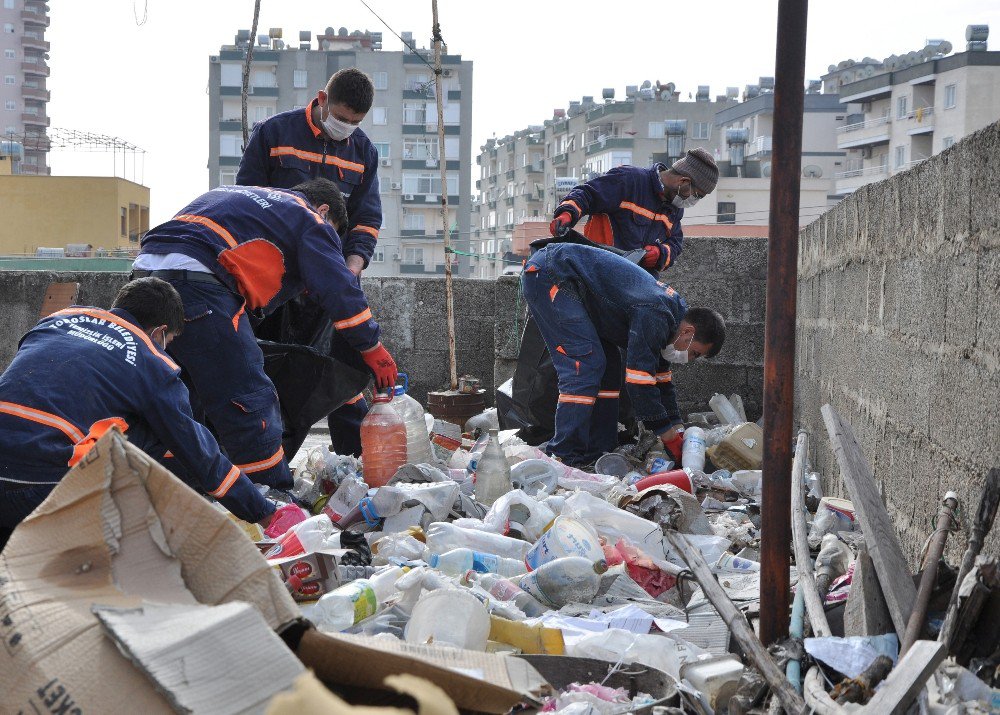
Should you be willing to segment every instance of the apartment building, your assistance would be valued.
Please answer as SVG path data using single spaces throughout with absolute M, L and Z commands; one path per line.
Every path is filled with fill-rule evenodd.
M 373 106 L 361 126 L 380 152 L 379 181 L 384 217 L 376 252 L 366 274 L 376 276 L 432 276 L 444 272 L 443 226 L 440 213 L 441 185 L 434 72 L 428 64 L 433 62 L 433 53 L 414 44 L 411 33 L 401 33 L 406 44 L 401 51 L 383 51 L 380 33 L 327 29 L 314 38 L 310 31 L 299 32 L 299 43 L 285 42 L 279 28 L 255 38 L 247 114 L 251 124 L 288 109 L 305 107 L 338 68 L 357 67 L 373 78 L 376 92 Z M 471 182 L 471 116 L 473 63 L 457 55 L 443 54 L 442 90 L 448 205 L 448 226 L 454 247 L 467 253 L 472 209 Z M 238 32 L 234 44 L 223 46 L 209 63 L 209 187 L 234 182 L 242 151 L 241 99 L 242 69 L 250 39 L 248 31 Z M 458 275 L 468 275 L 468 259 L 451 257 Z
M 25 147 L 24 156 L 19 165 L 19 173 L 48 175 L 50 171 L 47 162 L 48 142 L 37 139 L 51 123 L 46 110 L 50 95 L 46 85 L 50 70 L 46 62 L 50 43 L 44 39 L 45 31 L 49 25 L 48 6 L 44 0 L 0 0 L 0 79 L 0 130 L 9 141 L 17 141 Z
M 922 50 L 888 57 L 880 62 L 871 58 L 856 62 L 850 59 L 831 67 L 823 79 L 826 92 L 836 92 L 847 108 L 847 117 L 837 130 L 837 147 L 847 152 L 844 169 L 836 174 L 834 195 L 843 197 L 863 186 L 898 173 L 946 149 L 969 134 L 1000 119 L 1000 52 L 987 51 L 988 25 L 969 25 L 965 52 L 951 54 L 951 42 L 931 41 Z

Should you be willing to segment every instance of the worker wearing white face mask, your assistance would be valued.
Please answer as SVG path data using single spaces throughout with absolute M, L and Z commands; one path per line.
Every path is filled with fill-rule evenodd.
M 563 235 L 585 215 L 590 217 L 584 229 L 584 234 L 589 240 L 627 250 L 644 249 L 646 254 L 640 265 L 653 273 L 663 270 L 676 262 L 682 250 L 683 238 L 681 223 L 684 212 L 715 189 L 719 174 L 718 167 L 710 154 L 701 147 L 688 152 L 668 167 L 660 162 L 647 169 L 631 166 L 620 166 L 571 190 L 556 208 L 550 229 L 555 236 Z

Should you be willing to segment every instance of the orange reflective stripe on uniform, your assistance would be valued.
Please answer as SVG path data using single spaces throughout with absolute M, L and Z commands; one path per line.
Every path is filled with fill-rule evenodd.
M 536 272 L 540 270 L 536 265 L 532 264 L 532 265 L 526 267 L 525 271 L 527 273 Z
M 9 402 L 0 402 L 0 413 L 8 414 L 61 430 L 74 444 L 84 439 L 84 433 L 70 422 L 56 415 L 40 410 Z
M 345 169 L 363 174 L 364 170 L 364 164 L 348 161 L 332 155 L 322 155 L 317 153 L 300 150 L 294 147 L 288 146 L 278 146 L 270 149 L 270 156 L 293 156 L 310 162 L 324 164 L 332 164 L 342 169 Z
M 364 398 L 364 393 L 360 393 L 346 402 L 345 401 L 345 405 L 351 405 L 355 404 Z
M 155 344 L 143 330 L 130 322 L 111 312 L 99 309 L 70 308 L 55 312 L 49 317 L 65 315 L 74 315 L 83 314 L 93 318 L 113 323 L 127 329 L 137 338 L 144 342 L 154 355 L 161 359 L 170 367 L 175 370 L 179 370 L 177 364 L 164 354 L 161 348 Z
M 252 463 L 247 464 L 235 465 L 241 470 L 250 474 L 269 469 L 280 463 L 284 456 L 283 447 L 279 447 L 278 451 L 267 459 Z
M 553 302 L 560 288 L 556 285 L 552 285 L 550 289 L 549 296 L 550 294 L 550 300 Z
M 214 221 L 206 217 L 197 215 L 187 214 L 175 215 L 173 220 L 199 224 L 207 227 L 219 236 L 232 248 L 236 247 L 239 244 L 229 231 Z
M 603 390 L 599 391 L 597 397 L 600 399 L 620 399 L 620 391 L 616 390 Z
M 661 383 L 672 382 L 672 371 L 665 372 L 656 374 L 656 382 Z
M 578 215 L 582 215 L 583 213 L 579 206 L 575 201 L 571 200 L 565 200 L 560 203 L 560 207 L 568 205 L 573 207 L 577 211 Z
M 634 384 L 641 384 L 656 385 L 656 379 L 652 374 L 638 370 L 626 369 L 626 382 Z
M 596 398 L 587 396 L 567 394 L 560 393 L 558 400 L 561 403 L 567 403 L 587 405 L 594 405 L 596 401 Z
M 373 318 L 370 308 L 366 308 L 366 309 L 352 317 L 342 320 L 334 322 L 333 327 L 338 330 L 348 329 L 362 324 Z
M 91 425 L 89 433 L 74 444 L 73 453 L 67 465 L 71 467 L 77 464 L 90 450 L 99 439 L 113 427 L 118 427 L 124 434 L 128 429 L 128 425 L 126 421 L 119 417 L 111 417 L 97 421 Z
M 378 229 L 363 225 L 358 225 L 353 227 L 352 231 L 360 231 L 368 233 L 377 239 L 379 235 L 379 231 Z
M 218 488 L 212 491 L 208 492 L 209 495 L 218 498 L 225 496 L 226 494 L 241 475 L 240 469 L 234 465 L 220 484 Z
M 632 202 L 622 201 L 619 207 L 645 217 L 651 220 L 662 222 L 668 232 L 672 230 L 673 226 L 672 222 L 664 214 L 657 214 Z
M 234 331 L 238 331 L 239 327 L 239 323 L 240 317 L 244 314 L 246 302 L 244 301 L 232 319 L 232 323 Z

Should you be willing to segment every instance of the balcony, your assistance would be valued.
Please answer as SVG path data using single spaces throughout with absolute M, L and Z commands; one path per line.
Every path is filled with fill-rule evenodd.
M 422 274 L 426 272 L 423 263 L 400 263 L 400 274 Z
M 41 88 L 35 88 L 22 85 L 21 92 L 21 96 L 26 99 L 31 99 L 43 101 L 50 101 L 50 93 L 48 90 Z
M 934 132 L 934 107 L 920 107 L 915 109 L 897 120 L 906 130 L 908 135 L 912 136 Z
M 747 144 L 745 152 L 746 157 L 771 155 L 772 149 L 772 136 L 759 136 Z
M 846 195 L 865 185 L 888 178 L 889 174 L 888 165 L 883 164 L 868 167 L 840 172 L 834 174 L 835 184 L 835 193 L 839 195 Z
M 627 116 L 633 114 L 635 110 L 635 104 L 630 102 L 612 102 L 587 112 L 586 119 L 588 123 L 606 118 L 618 116 Z
M 248 96 L 259 97 L 279 97 L 279 87 L 249 86 Z M 221 86 L 219 92 L 221 96 L 242 96 L 242 86 Z M 257 61 L 255 56 L 254 61 Z
M 39 38 L 34 38 L 24 34 L 21 38 L 21 44 L 23 48 L 38 50 L 44 52 L 49 52 L 50 48 L 50 42 L 44 40 Z
M 557 154 L 552 158 L 552 162 L 554 165 L 559 164 L 564 164 L 568 163 L 568 153 L 563 152 L 565 153 Z
M 403 135 L 416 135 L 437 134 L 437 123 L 427 124 L 423 124 L 403 123 Z M 446 124 L 444 128 L 446 135 L 459 135 L 461 131 L 460 125 L 455 124 Z
M 526 172 L 530 175 L 533 174 L 540 174 L 544 173 L 542 164 L 539 162 L 537 163 L 530 164 L 525 167 Z
M 851 83 L 842 85 L 838 92 L 840 102 L 844 104 L 866 100 L 870 101 L 877 98 L 890 95 L 892 91 L 892 72 L 885 72 Z
M 890 118 L 886 116 L 837 128 L 837 145 L 839 149 L 845 149 L 880 144 L 889 143 L 890 127 Z
M 27 25 L 39 26 L 44 27 L 48 27 L 50 23 L 50 19 L 47 14 L 37 11 L 31 6 L 26 6 L 24 10 L 21 13 L 21 20 Z
M 50 74 L 50 67 L 43 61 L 25 61 L 21 63 L 21 69 L 26 75 L 41 76 L 48 77 Z
M 48 117 L 42 114 L 22 113 L 21 118 L 23 123 L 26 127 L 30 126 L 37 127 L 47 127 L 51 125 L 51 118 Z
M 587 156 L 609 150 L 620 149 L 632 149 L 634 141 L 631 137 L 609 137 L 602 140 L 593 141 L 585 147 L 585 152 Z

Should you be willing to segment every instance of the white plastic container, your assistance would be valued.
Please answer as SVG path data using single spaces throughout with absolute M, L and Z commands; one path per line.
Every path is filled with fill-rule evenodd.
M 494 554 L 507 558 L 523 561 L 531 547 L 530 543 L 491 532 L 461 527 L 449 522 L 434 522 L 425 531 L 427 548 L 431 554 L 442 554 L 455 548 L 469 548 L 476 551 Z
M 408 643 L 443 645 L 470 650 L 484 651 L 491 626 L 490 618 L 484 604 L 467 590 L 444 588 L 425 593 L 416 603 L 404 631 L 404 638 Z
M 544 564 L 557 559 L 570 556 L 585 557 L 589 562 L 594 563 L 604 558 L 604 553 L 596 530 L 585 521 L 568 516 L 558 516 L 549 528 L 544 532 L 526 556 L 525 563 L 529 570 L 535 570 Z
M 428 565 L 452 576 L 460 576 L 472 571 L 483 573 L 492 573 L 507 577 L 520 576 L 528 570 L 520 560 L 505 558 L 492 554 L 474 551 L 467 548 L 457 548 L 441 554 L 431 554 L 428 558 Z
M 727 703 L 735 692 L 745 667 L 735 655 L 723 655 L 706 660 L 702 660 L 682 665 L 680 669 L 680 675 L 681 679 L 688 681 L 696 690 L 705 695 L 710 706 L 717 712 L 722 705 Z
M 705 464 L 705 454 L 706 444 L 704 431 L 700 427 L 694 426 L 685 430 L 682 451 L 682 465 L 684 469 L 689 469 L 693 471 L 703 471 Z
M 406 460 L 408 464 L 434 463 L 431 447 L 429 434 L 426 426 L 425 413 L 419 402 L 407 393 L 408 385 L 408 376 L 404 373 L 399 374 L 404 380 L 404 385 L 395 387 L 394 392 L 394 397 L 390 404 L 396 411 L 404 423 L 406 430 Z
M 728 398 L 721 394 L 717 393 L 708 401 L 710 406 L 719 419 L 721 424 L 738 424 L 742 422 L 739 414 Z
M 717 573 L 744 573 L 759 572 L 761 567 L 758 561 L 742 558 L 727 552 L 722 554 L 713 569 Z

